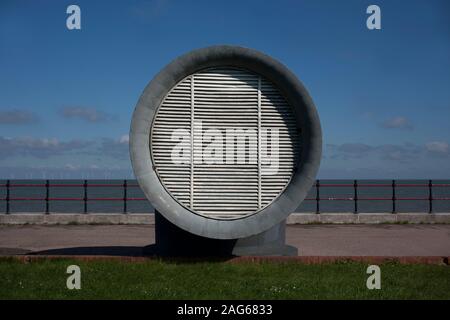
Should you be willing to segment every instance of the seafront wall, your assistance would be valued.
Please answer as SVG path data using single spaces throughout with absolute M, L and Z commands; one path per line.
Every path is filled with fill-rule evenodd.
M 450 223 L 450 213 L 398 213 L 394 214 L 390 213 L 324 213 L 318 214 L 310 213 L 292 213 L 287 220 L 287 224 L 291 225 L 300 224 L 406 224 L 446 224 Z M 47 214 L 31 213 L 13 213 L 9 214 L 0 214 L 0 224 L 7 225 L 23 225 L 27 224 L 46 225 L 58 225 L 95 224 L 127 224 L 150 225 L 154 225 L 154 215 L 146 213 L 138 214 L 139 213 L 128 214 L 106 213 L 102 214 L 58 213 Z

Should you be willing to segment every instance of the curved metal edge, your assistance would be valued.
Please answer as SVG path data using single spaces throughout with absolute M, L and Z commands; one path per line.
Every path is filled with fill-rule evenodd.
M 138 102 L 133 114 L 130 131 L 130 153 L 133 170 L 138 182 L 146 196 L 155 208 L 167 219 L 172 223 L 185 230 L 200 236 L 218 239 L 235 239 L 252 236 L 267 230 L 284 219 L 297 208 L 304 199 L 314 182 L 320 163 L 322 148 L 322 136 L 320 123 L 317 111 L 311 98 L 303 85 L 292 72 L 283 65 L 269 56 L 252 49 L 226 45 L 219 45 L 195 50 L 177 58 L 160 71 L 145 88 Z M 161 183 L 153 167 L 150 155 L 150 147 L 149 143 L 152 120 L 165 95 L 184 77 L 202 69 L 222 65 L 226 65 L 244 68 L 260 74 L 273 82 L 284 95 L 288 103 L 293 107 L 298 127 L 302 130 L 300 134 L 302 143 L 299 165 L 289 184 L 281 195 L 270 205 L 256 214 L 236 220 L 219 220 L 198 215 L 180 205 L 165 189 Z

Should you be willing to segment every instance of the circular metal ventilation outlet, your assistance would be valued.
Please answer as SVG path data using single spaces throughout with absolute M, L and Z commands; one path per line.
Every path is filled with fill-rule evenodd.
M 153 164 L 161 182 L 169 193 L 186 208 L 200 215 L 216 219 L 233 219 L 242 218 L 253 214 L 268 206 L 281 194 L 291 179 L 299 157 L 299 134 L 293 110 L 278 89 L 268 79 L 246 69 L 230 67 L 216 67 L 202 70 L 186 77 L 172 88 L 159 107 L 153 121 L 150 146 Z
M 260 52 L 247 48 L 223 45 L 195 50 L 178 57 L 162 69 L 148 84 L 141 95 L 134 111 L 130 131 L 130 155 L 134 173 L 142 190 L 153 206 L 169 222 L 188 232 L 199 236 L 217 239 L 238 239 L 252 236 L 266 231 L 285 220 L 303 201 L 314 182 L 320 162 L 322 141 L 320 122 L 313 102 L 307 91 L 295 75 L 279 62 Z

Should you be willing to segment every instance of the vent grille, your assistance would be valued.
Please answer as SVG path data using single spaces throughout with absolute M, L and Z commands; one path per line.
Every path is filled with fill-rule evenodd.
M 151 152 L 154 166 L 159 177 L 168 192 L 185 207 L 201 215 L 219 219 L 235 219 L 253 214 L 266 207 L 280 195 L 291 179 L 299 155 L 300 141 L 293 111 L 279 91 L 269 81 L 258 75 L 246 70 L 225 67 L 207 69 L 187 77 L 175 86 L 165 98 L 158 110 L 152 127 L 151 140 Z

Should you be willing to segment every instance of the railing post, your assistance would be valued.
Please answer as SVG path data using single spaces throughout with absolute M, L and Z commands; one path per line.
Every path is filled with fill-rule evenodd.
M 396 181 L 394 180 L 392 180 L 392 213 L 396 213 Z
M 45 200 L 46 204 L 45 213 L 48 214 L 49 214 L 49 180 L 46 180 L 45 186 L 46 190 L 46 195 Z
M 127 212 L 127 180 L 125 179 L 123 183 L 123 213 L 126 214 Z
M 316 214 L 319 214 L 320 212 L 320 181 L 318 178 L 316 181 Z
M 432 184 L 432 180 L 429 180 L 428 184 L 429 194 L 429 213 L 432 213 L 433 211 L 433 201 Z
M 357 214 L 358 212 L 358 198 L 357 185 L 357 181 L 355 178 L 353 186 L 354 188 L 354 198 L 353 196 L 354 202 L 354 213 Z
M 6 182 L 6 214 L 9 214 L 10 212 L 10 182 L 9 178 Z
M 87 214 L 87 180 L 84 180 L 83 187 L 84 191 L 84 195 L 83 199 L 84 203 L 84 213 Z

